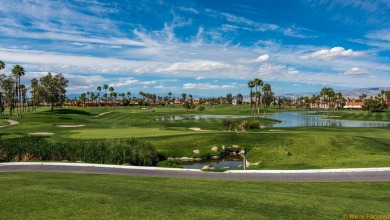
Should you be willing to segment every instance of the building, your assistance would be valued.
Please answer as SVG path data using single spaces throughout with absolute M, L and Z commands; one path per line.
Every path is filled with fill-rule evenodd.
M 364 105 L 364 102 L 347 102 L 345 106 L 344 105 L 344 109 L 362 109 Z

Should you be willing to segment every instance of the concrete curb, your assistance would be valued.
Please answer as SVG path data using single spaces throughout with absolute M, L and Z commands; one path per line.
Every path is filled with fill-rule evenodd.
M 7 162 L 5 163 L 0 163 L 0 166 L 28 166 L 32 165 L 49 166 L 62 166 L 85 167 L 112 168 L 118 169 L 141 170 L 171 171 L 192 172 L 202 172 L 202 170 L 196 169 L 170 168 L 157 167 L 139 166 L 113 165 L 99 164 L 79 163 L 57 162 Z M 299 170 L 228 170 L 223 173 L 230 173 L 243 174 L 247 173 L 260 174 L 280 174 L 305 173 L 309 174 L 322 173 L 335 173 L 358 172 L 390 172 L 390 167 L 383 167 L 379 168 L 352 168 L 330 169 L 321 169 Z
M 252 173 L 277 174 L 282 173 L 280 174 L 287 173 L 285 174 L 294 173 L 335 173 L 356 172 L 383 172 L 385 171 L 390 172 L 390 167 L 384 167 L 382 168 L 350 168 L 330 169 L 320 169 L 300 170 L 230 170 L 225 172 L 228 173 Z
M 62 166 L 83 167 L 88 167 L 109 168 L 122 169 L 141 170 L 152 170 L 171 171 L 175 171 L 196 172 L 201 172 L 201 170 L 195 169 L 170 168 L 157 167 L 139 166 L 116 165 L 99 164 L 79 163 L 57 162 L 8 162 L 4 163 L 0 163 L 0 166 L 28 166 L 33 165 L 38 166 L 36 165 L 45 166 Z

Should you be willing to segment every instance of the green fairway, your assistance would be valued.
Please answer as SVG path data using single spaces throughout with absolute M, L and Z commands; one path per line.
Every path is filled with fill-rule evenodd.
M 156 128 L 149 128 L 133 127 L 128 128 L 122 128 L 100 129 L 81 129 L 71 132 L 76 134 L 70 134 L 69 138 L 83 138 L 87 139 L 106 138 L 120 138 L 141 137 L 162 137 L 176 135 L 185 135 L 195 133 L 194 131 L 186 130 L 171 130 Z
M 287 183 L 205 180 L 122 176 L 108 175 L 74 174 L 32 173 L 0 173 L 0 215 L 2 219 L 151 219 L 342 219 L 344 214 L 369 214 L 373 215 L 388 214 L 389 191 L 390 183 Z

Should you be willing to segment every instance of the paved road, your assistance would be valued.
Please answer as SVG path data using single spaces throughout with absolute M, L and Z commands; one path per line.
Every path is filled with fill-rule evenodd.
M 231 173 L 226 173 L 204 172 L 197 170 L 162 169 L 161 168 L 143 167 L 112 166 L 106 165 L 76 164 L 53 163 L 0 163 L 0 172 L 45 172 L 68 173 L 108 174 L 120 175 L 139 176 L 165 177 L 184 178 L 197 178 L 206 179 L 229 180 L 273 181 L 280 182 L 367 182 L 390 181 L 390 168 L 382 169 L 369 169 L 362 171 L 352 169 L 346 171 L 340 170 L 334 170 L 306 171 L 246 171 L 248 172 L 235 171 Z

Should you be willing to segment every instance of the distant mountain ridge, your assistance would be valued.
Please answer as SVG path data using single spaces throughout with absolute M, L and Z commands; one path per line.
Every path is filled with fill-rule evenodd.
M 378 94 L 383 90 L 388 91 L 390 90 L 390 87 L 372 87 L 370 88 L 361 88 L 346 90 L 335 90 L 335 92 L 341 92 L 344 97 L 349 98 L 358 98 L 360 95 L 365 94 L 369 97 L 371 96 L 375 96 Z M 320 93 L 320 91 L 316 92 L 298 93 L 289 93 L 280 95 L 281 97 L 292 98 L 304 97 L 306 96 L 310 97 L 314 95 L 319 95 Z

